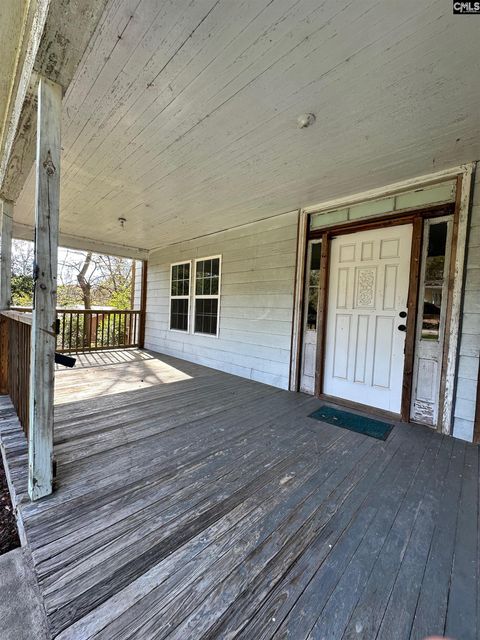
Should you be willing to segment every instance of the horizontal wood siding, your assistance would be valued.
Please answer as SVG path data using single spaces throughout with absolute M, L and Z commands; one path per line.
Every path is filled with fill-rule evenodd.
M 480 172 L 477 171 L 474 187 L 470 229 L 469 230 L 464 299 L 457 384 L 454 412 L 454 436 L 465 440 L 472 441 L 475 415 L 476 393 L 478 381 L 480 341 Z
M 147 297 L 146 348 L 286 389 L 288 385 L 296 248 L 297 212 L 291 212 L 266 220 L 175 245 L 150 253 Z M 189 334 L 168 330 L 170 263 L 222 254 L 222 273 L 219 336 L 215 337 Z

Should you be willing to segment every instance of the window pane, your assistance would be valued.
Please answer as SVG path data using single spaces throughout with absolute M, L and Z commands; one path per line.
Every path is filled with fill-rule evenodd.
M 211 266 L 212 262 L 211 260 L 207 260 L 205 261 L 204 274 L 205 278 L 210 278 L 211 276 Z
M 425 266 L 425 280 L 423 300 L 423 314 L 421 338 L 425 340 L 431 340 L 438 341 L 440 332 L 440 325 L 442 301 L 442 295 L 445 275 L 445 259 L 446 245 L 448 226 L 446 222 L 430 225 L 428 243 L 428 247 Z
M 218 295 L 219 291 L 219 284 L 220 258 L 208 259 L 197 262 L 196 283 L 195 291 L 196 295 Z
M 195 333 L 203 333 L 212 335 L 216 335 L 217 331 L 218 313 L 218 299 L 197 299 L 195 309 Z
M 188 264 L 183 265 L 183 294 L 181 295 L 187 295 L 189 294 L 189 290 L 190 268 L 190 264 L 186 263 Z
M 183 331 L 188 331 L 188 311 L 189 303 L 188 299 L 171 299 L 171 305 L 170 328 Z
M 310 256 L 310 260 L 308 278 L 306 318 L 306 330 L 316 330 L 317 324 L 318 289 L 319 283 L 320 258 L 321 254 L 321 243 L 311 243 Z
M 218 275 L 214 275 L 212 278 L 211 283 L 211 294 L 213 295 L 217 295 L 219 291 L 219 286 L 218 288 L 219 281 L 219 277 Z
M 319 243 L 312 244 L 311 255 L 310 269 L 316 271 L 320 270 L 321 247 L 321 243 L 317 242 Z
M 184 263 L 186 264 L 176 265 L 172 266 L 172 272 L 171 295 L 174 296 L 188 295 L 189 293 L 190 263 Z
M 196 287 L 195 291 L 196 295 L 203 295 L 203 286 L 204 280 L 203 269 L 204 263 L 202 262 L 198 262 L 197 264 L 196 277 Z
M 309 287 L 308 294 L 307 326 L 307 330 L 315 330 L 317 323 L 317 317 L 318 295 L 318 287 Z
M 210 295 L 211 293 L 211 282 L 210 273 L 211 272 L 207 271 L 204 274 L 203 287 L 204 295 Z

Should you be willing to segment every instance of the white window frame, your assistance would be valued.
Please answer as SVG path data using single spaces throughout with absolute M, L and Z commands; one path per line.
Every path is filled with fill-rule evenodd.
M 192 307 L 193 311 L 192 318 L 192 330 L 194 335 L 196 335 L 214 338 L 218 338 L 220 329 L 220 319 L 221 297 L 222 269 L 222 255 L 208 256 L 194 259 L 194 270 L 193 285 L 192 289 L 193 293 L 193 303 Z M 196 286 L 197 264 L 200 262 L 214 259 L 219 259 L 219 271 L 218 294 L 214 295 L 196 295 Z M 196 303 L 197 299 L 217 299 L 218 302 L 217 307 L 217 319 L 216 334 L 197 332 L 195 330 Z
M 169 302 L 168 323 L 169 331 L 185 334 L 190 333 L 191 302 L 192 280 L 192 260 L 183 260 L 170 264 L 169 293 Z M 172 296 L 173 267 L 187 264 L 189 265 L 189 280 L 188 295 Z M 187 329 L 185 330 L 173 328 L 171 326 L 171 317 L 172 299 L 185 299 L 188 301 L 187 324 Z

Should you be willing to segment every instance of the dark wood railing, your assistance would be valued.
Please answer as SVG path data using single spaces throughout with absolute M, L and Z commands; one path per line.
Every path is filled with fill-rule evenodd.
M 56 314 L 59 321 L 59 333 L 57 339 L 57 352 L 79 352 L 118 348 L 127 348 L 139 346 L 140 311 L 130 310 L 83 310 L 59 309 Z
M 128 348 L 140 346 L 141 318 L 141 310 L 127 310 L 97 309 L 93 310 L 71 309 L 57 309 L 58 327 L 59 332 L 57 338 L 56 351 L 64 353 L 86 352 L 119 348 Z M 15 311 L 31 312 L 30 308 L 14 307 Z
M 82 352 L 120 348 L 138 347 L 141 331 L 141 312 L 134 310 L 93 310 L 59 309 L 56 314 L 59 321 L 59 333 L 57 337 L 56 351 L 65 353 Z M 28 436 L 29 408 L 31 318 L 31 308 L 17 308 L 0 312 L 0 394 L 9 394 L 24 431 Z
M 0 316 L 0 393 L 9 394 L 25 433 L 28 437 L 29 409 L 30 359 L 31 314 L 14 311 L 1 311 Z

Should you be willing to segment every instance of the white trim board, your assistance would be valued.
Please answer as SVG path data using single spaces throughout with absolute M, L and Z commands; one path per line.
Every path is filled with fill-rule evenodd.
M 90 250 L 96 253 L 129 258 L 137 260 L 148 260 L 149 252 L 145 249 L 127 246 L 129 245 L 109 243 L 89 238 L 60 233 L 59 238 L 59 246 L 66 248 L 84 251 Z M 17 239 L 33 241 L 34 234 L 34 230 L 31 226 L 18 223 L 13 221 L 13 237 Z
M 320 203 L 316 205 L 310 205 L 302 209 L 303 213 L 308 214 L 321 212 L 363 203 L 418 188 L 423 188 L 433 184 L 455 178 L 460 175 L 473 171 L 476 163 L 472 161 L 449 169 L 386 185 L 382 187 L 356 193 L 349 196 L 338 198 Z
M 456 381 L 458 369 L 458 357 L 460 342 L 460 320 L 464 294 L 464 281 L 466 249 L 466 244 L 468 233 L 468 224 L 471 204 L 472 180 L 475 170 L 475 162 L 465 166 L 460 174 L 462 178 L 462 187 L 459 202 L 459 213 L 455 262 L 454 283 L 452 295 L 449 346 L 445 376 L 445 386 L 444 401 L 442 410 L 441 431 L 446 434 L 452 434 L 453 412 L 454 408 Z

